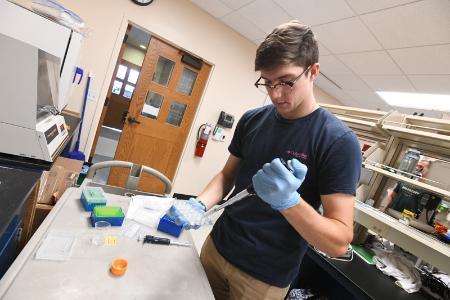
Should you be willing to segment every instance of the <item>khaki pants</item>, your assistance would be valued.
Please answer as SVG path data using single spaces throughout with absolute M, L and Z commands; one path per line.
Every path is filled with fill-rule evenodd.
M 226 300 L 230 299 L 237 300 L 246 299 L 255 300 L 266 299 L 283 300 L 288 291 L 289 287 L 281 288 L 267 284 L 250 276 L 229 263 L 220 255 L 216 249 L 211 237 L 208 236 L 202 248 L 200 258 L 213 291 L 215 298 L 219 300 Z

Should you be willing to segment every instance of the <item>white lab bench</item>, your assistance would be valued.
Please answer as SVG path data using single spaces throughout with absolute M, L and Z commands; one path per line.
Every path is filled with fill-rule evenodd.
M 80 202 L 81 188 L 70 188 L 64 194 L 4 276 L 0 282 L 0 299 L 215 299 L 193 243 L 192 237 L 188 231 L 183 231 L 178 240 L 192 243 L 192 247 L 184 247 L 169 245 L 142 244 L 135 239 L 120 235 L 122 227 L 114 227 L 110 230 L 111 236 L 117 236 L 117 244 L 98 246 L 91 244 L 91 238 L 95 231 L 90 224 L 90 213 L 84 211 Z M 65 261 L 37 260 L 35 254 L 47 234 L 52 232 L 74 235 L 76 239 L 69 258 Z M 111 274 L 109 268 L 114 258 L 125 258 L 128 262 L 128 269 L 123 276 L 117 277 Z M 108 193 L 108 205 L 121 206 L 126 213 L 131 198 Z M 153 228 L 148 228 L 148 234 L 169 237 Z

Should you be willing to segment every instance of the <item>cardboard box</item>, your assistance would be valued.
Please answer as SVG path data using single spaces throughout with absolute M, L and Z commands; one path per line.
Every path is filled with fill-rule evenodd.
M 83 161 L 76 160 L 60 157 L 59 156 L 49 171 L 44 171 L 41 177 L 39 193 L 37 202 L 41 204 L 54 205 L 68 187 L 73 186 L 77 179 L 79 173 L 83 164 Z
M 84 162 L 79 160 L 71 159 L 63 157 L 58 157 L 54 164 L 54 166 L 60 166 L 64 168 L 68 171 L 70 171 L 78 174 L 80 171 Z
M 53 207 L 54 206 L 43 204 L 39 204 L 39 202 L 36 206 L 35 211 L 30 237 L 33 235 L 40 225 L 42 223 Z

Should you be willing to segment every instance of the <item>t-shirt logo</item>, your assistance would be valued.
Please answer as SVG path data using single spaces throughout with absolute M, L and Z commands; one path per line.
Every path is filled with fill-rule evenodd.
M 308 156 L 307 154 L 299 152 L 293 150 L 289 150 L 288 149 L 287 154 L 294 156 L 295 158 L 299 158 L 305 160 L 307 160 Z
M 410 195 L 414 195 L 416 196 L 420 194 L 419 191 L 418 191 L 407 186 L 402 186 L 402 191 L 406 192 L 404 193 Z

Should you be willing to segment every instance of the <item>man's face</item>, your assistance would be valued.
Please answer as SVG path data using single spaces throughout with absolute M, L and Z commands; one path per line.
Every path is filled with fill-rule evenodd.
M 317 75 L 319 67 L 319 65 L 315 64 L 299 78 L 295 82 L 295 84 L 291 87 L 288 85 L 280 85 L 275 88 L 268 89 L 268 94 L 277 110 L 283 118 L 291 119 L 301 117 L 305 107 L 305 103 L 313 99 L 313 81 Z M 261 76 L 263 81 L 268 84 L 275 85 L 278 83 L 292 81 L 296 79 L 306 68 L 291 64 L 277 67 L 267 70 L 261 70 Z

